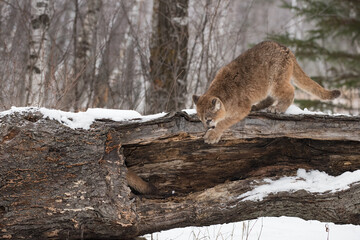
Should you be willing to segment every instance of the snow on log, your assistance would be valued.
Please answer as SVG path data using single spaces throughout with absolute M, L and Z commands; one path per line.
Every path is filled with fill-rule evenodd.
M 135 112 L 98 109 L 91 109 L 83 113 L 68 113 L 54 110 L 33 108 L 15 109 L 0 113 L 0 239 L 40 239 L 44 238 L 71 239 L 95 239 L 129 238 L 161 230 L 189 226 L 199 226 L 237 221 L 265 216 L 291 216 L 337 223 L 360 224 L 360 121 L 360 117 L 301 114 L 297 115 L 285 114 L 253 113 L 224 133 L 222 140 L 216 145 L 206 145 L 202 138 L 204 130 L 196 115 L 182 112 L 149 116 L 142 116 Z M 128 179 L 134 175 L 150 183 L 154 192 L 140 194 Z

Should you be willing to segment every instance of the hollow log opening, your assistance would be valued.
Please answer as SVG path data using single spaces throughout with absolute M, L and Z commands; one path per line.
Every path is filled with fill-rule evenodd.
M 123 152 L 127 167 L 156 186 L 162 194 L 167 194 L 174 192 L 181 195 L 204 190 L 225 182 L 235 180 L 293 175 L 300 167 L 307 170 L 316 169 L 326 172 L 331 175 L 338 175 L 346 171 L 354 171 L 360 167 L 360 146 L 358 141 L 324 141 L 308 139 L 297 139 L 284 137 L 280 138 L 262 138 L 240 139 L 229 141 L 222 141 L 215 146 L 204 144 L 202 139 L 193 140 L 186 137 L 180 141 L 179 137 L 173 137 L 179 140 L 175 141 L 170 138 L 165 140 L 152 143 L 123 145 Z M 350 163 L 348 159 L 356 160 Z

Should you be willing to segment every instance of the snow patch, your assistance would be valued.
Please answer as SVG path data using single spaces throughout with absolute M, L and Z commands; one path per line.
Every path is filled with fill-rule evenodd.
M 303 110 L 298 107 L 294 105 L 290 105 L 288 109 L 285 112 L 285 114 L 298 115 L 304 114 L 311 115 L 324 115 L 326 114 L 322 112 L 318 112 L 310 111 L 306 108 Z
M 290 105 L 288 109 L 285 112 L 285 114 L 294 115 L 322 115 L 339 116 L 350 116 L 352 115 L 344 114 L 340 114 L 336 113 L 332 114 L 331 112 L 326 112 L 326 113 L 318 111 L 311 111 L 306 108 L 302 110 L 298 106 L 294 105 Z
M 197 113 L 196 109 L 183 109 L 182 111 L 188 114 L 189 115 L 196 114 Z
M 333 192 L 345 190 L 349 188 L 353 184 L 360 184 L 360 169 L 353 172 L 346 172 L 338 176 L 331 176 L 323 172 L 317 171 L 319 170 L 314 170 L 307 172 L 303 169 L 299 169 L 297 172 L 297 176 L 283 177 L 277 180 L 265 179 L 266 184 L 257 187 L 252 190 L 247 192 L 243 194 L 238 197 L 242 201 L 261 201 L 270 194 L 274 194 L 280 192 L 294 192 L 300 190 L 305 190 L 309 192 L 316 193 Z
M 52 120 L 55 120 L 73 129 L 83 129 L 88 130 L 93 122 L 100 119 L 106 119 L 116 121 L 135 121 L 144 122 L 152 120 L 163 117 L 167 114 L 165 113 L 160 113 L 152 115 L 143 116 L 139 113 L 133 110 L 120 110 L 112 109 L 90 108 L 85 112 L 80 112 L 76 113 L 72 112 L 67 112 L 59 110 L 43 108 L 29 107 L 12 107 L 11 109 L 6 111 L 0 112 L 0 117 L 11 114 L 16 113 L 35 112 L 39 111 L 43 116 L 43 118 L 48 118 Z

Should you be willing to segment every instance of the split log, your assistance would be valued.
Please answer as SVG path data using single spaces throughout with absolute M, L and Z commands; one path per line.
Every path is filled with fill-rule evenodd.
M 170 114 L 162 118 L 147 122 L 136 121 L 118 122 L 99 120 L 93 123 L 90 130 L 73 130 L 54 120 L 44 119 L 39 112 L 1 116 L 0 124 L 0 239 L 41 239 L 45 238 L 64 239 L 125 239 L 156 231 L 188 226 L 199 226 L 231 222 L 266 216 L 291 216 L 343 224 L 360 224 L 360 184 L 354 184 L 347 190 L 317 194 L 302 190 L 294 192 L 281 192 L 269 195 L 260 201 L 243 201 L 239 196 L 264 183 L 263 179 L 295 175 L 298 168 L 320 170 L 332 175 L 338 175 L 344 172 L 360 169 L 360 117 L 300 115 L 279 115 L 264 113 L 254 113 L 224 133 L 222 140 L 218 144 L 208 145 L 203 142 L 204 129 L 196 116 L 182 112 Z M 155 186 L 158 191 L 152 195 L 140 195 L 130 190 L 126 180 L 126 174 L 129 169 Z

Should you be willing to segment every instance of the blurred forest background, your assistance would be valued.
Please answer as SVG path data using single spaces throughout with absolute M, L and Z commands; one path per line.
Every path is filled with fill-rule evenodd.
M 336 101 L 325 103 L 317 101 L 299 90 L 296 95 L 298 105 L 314 109 L 354 114 L 358 114 L 360 109 L 360 0 L 150 0 L 0 0 L 0 110 L 8 109 L 12 106 L 36 106 L 60 109 L 68 111 L 82 111 L 92 107 L 126 109 L 134 109 L 143 114 L 177 110 L 193 107 L 190 95 L 203 93 L 219 69 L 251 46 L 266 39 L 273 39 L 290 47 L 306 72 L 325 87 L 342 89 L 343 96 Z

